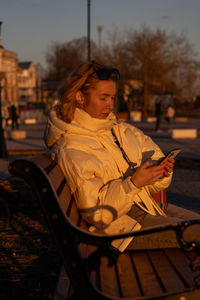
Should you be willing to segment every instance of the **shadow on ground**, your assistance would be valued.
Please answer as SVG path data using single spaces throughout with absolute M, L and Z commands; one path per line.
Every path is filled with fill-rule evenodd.
M 59 269 L 61 263 L 58 254 L 48 230 L 45 219 L 38 203 L 31 189 L 22 180 L 12 177 L 8 180 L 0 181 L 0 249 L 1 253 L 0 262 L 0 298 L 4 300 L 18 299 L 23 300 L 35 300 L 52 299 L 54 290 L 56 286 Z

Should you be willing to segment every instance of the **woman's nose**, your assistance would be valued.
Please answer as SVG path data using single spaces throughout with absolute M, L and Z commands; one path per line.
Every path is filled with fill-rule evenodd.
M 114 100 L 113 99 L 109 99 L 107 104 L 107 108 L 108 106 L 110 110 L 111 108 L 111 111 L 114 107 Z

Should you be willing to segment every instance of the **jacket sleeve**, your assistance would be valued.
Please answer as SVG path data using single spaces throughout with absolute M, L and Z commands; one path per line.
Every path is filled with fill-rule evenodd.
M 170 184 L 172 179 L 173 173 L 172 173 L 168 176 L 170 177 L 163 177 L 162 179 L 158 180 L 152 185 L 148 185 L 147 187 L 150 193 L 150 194 L 154 194 L 159 192 L 169 187 Z
M 96 227 L 101 228 L 105 227 L 115 219 L 127 213 L 130 209 L 133 203 L 133 196 L 141 190 L 132 184 L 129 177 L 125 179 L 119 178 L 114 179 L 109 182 L 103 182 L 104 175 L 103 177 L 104 172 L 102 163 L 98 159 L 98 158 L 90 154 L 80 150 L 70 149 L 61 149 L 57 151 L 55 159 L 57 160 L 67 179 L 71 189 L 74 194 L 78 207 L 82 215 L 90 224 L 94 224 Z
M 136 135 L 137 135 L 139 143 L 140 143 L 142 154 L 142 163 L 147 159 L 152 162 L 154 163 L 155 162 L 159 159 L 164 156 L 163 152 L 162 151 L 158 145 L 148 136 L 146 136 L 143 132 L 138 129 L 134 129 Z M 165 189 L 170 185 L 172 178 L 173 173 L 171 173 L 169 177 L 163 177 L 162 179 L 158 180 L 152 185 L 148 185 L 147 187 L 151 195 L 152 194 L 159 192 L 164 189 Z M 149 157 L 144 154 L 149 154 L 147 153 L 151 153 L 151 156 Z

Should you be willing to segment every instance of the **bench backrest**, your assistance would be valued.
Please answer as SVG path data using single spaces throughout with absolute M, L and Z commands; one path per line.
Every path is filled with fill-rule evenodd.
M 47 155 L 45 154 L 41 154 L 43 155 L 37 156 L 32 158 L 32 161 L 43 171 L 50 181 L 51 186 L 54 192 L 59 205 L 62 212 L 65 217 L 70 219 L 72 223 L 73 223 L 79 226 L 81 218 L 72 194 L 69 186 L 65 177 L 64 176 L 62 171 L 58 164 L 54 161 Z
M 52 161 L 48 155 L 44 153 L 31 159 L 21 158 L 14 160 L 9 166 L 10 173 L 16 176 L 23 178 L 32 188 L 36 194 L 45 213 L 48 223 L 50 229 L 53 234 L 65 268 L 71 283 L 74 289 L 79 295 L 78 299 L 82 299 L 82 295 L 87 294 L 89 299 L 94 299 L 94 295 L 93 288 L 89 279 L 86 275 L 85 268 L 78 249 L 75 243 L 80 237 L 80 233 L 76 235 L 76 230 L 70 226 L 72 223 L 78 226 L 81 225 L 81 229 L 85 226 L 77 208 L 74 199 L 63 173 L 58 165 L 53 161 Z

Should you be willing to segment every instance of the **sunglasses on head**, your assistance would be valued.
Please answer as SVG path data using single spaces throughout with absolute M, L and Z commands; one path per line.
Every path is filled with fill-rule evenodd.
M 95 70 L 92 74 L 91 73 L 89 77 L 95 74 L 97 74 L 97 75 L 100 80 L 110 80 L 108 79 L 112 78 L 116 80 L 119 80 L 120 78 L 120 74 L 118 70 L 118 69 L 113 68 L 111 69 L 102 68 L 97 70 Z

